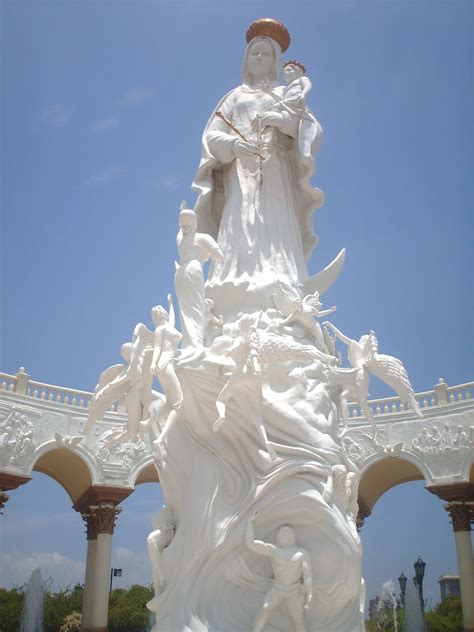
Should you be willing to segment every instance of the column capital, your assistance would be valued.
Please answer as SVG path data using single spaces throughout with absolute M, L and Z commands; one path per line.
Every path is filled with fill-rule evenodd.
M 467 531 L 471 531 L 471 508 L 468 504 L 457 502 L 453 502 L 444 506 L 444 509 L 449 512 L 454 532 Z
M 90 515 L 90 508 L 94 506 L 109 505 L 113 507 L 119 504 L 131 494 L 135 490 L 132 488 L 116 487 L 101 485 L 91 485 L 85 492 L 76 502 L 72 507 L 81 514 Z
M 82 513 L 81 516 L 85 524 L 86 528 L 86 532 L 87 540 L 97 540 L 97 532 L 95 528 L 95 521 L 92 517 L 90 513 Z
M 112 535 L 114 531 L 117 516 L 121 512 L 121 508 L 116 507 L 110 504 L 102 504 L 98 506 L 90 506 L 90 513 L 88 516 L 88 537 L 89 535 L 89 523 L 90 527 L 91 535 L 95 535 L 95 539 L 99 534 L 108 534 Z

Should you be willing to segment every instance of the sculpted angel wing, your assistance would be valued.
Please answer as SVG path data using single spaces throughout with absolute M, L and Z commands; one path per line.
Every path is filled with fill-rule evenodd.
M 303 301 L 303 305 L 306 306 L 306 305 L 313 309 L 317 309 L 321 307 L 321 305 L 320 296 L 318 291 L 316 291 L 312 294 L 310 294 L 304 297 Z
M 274 293 L 272 298 L 276 308 L 285 316 L 289 316 L 293 313 L 302 311 L 302 307 L 303 305 L 301 297 L 295 292 L 291 290 L 279 283 L 278 288 L 276 293 Z
M 100 374 L 98 382 L 95 388 L 95 395 L 103 388 L 108 384 L 112 382 L 121 372 L 125 368 L 125 364 L 117 364 L 109 367 Z

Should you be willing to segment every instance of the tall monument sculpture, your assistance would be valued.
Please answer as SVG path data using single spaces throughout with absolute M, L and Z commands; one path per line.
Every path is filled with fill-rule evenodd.
M 312 214 L 324 201 L 324 194 L 310 183 L 323 130 L 306 103 L 311 86 L 302 63 L 293 59 L 285 65 L 286 86 L 279 84 L 283 55 L 290 44 L 290 36 L 284 24 L 268 18 L 255 21 L 248 29 L 240 85 L 224 96 L 214 109 L 203 132 L 200 164 L 192 187 L 198 196 L 193 209 L 181 208 L 178 244 L 181 261 L 175 280 L 183 338 L 175 326 L 171 295 L 169 315 L 163 308 L 154 308 L 155 336 L 136 350 L 135 364 L 140 368 L 140 385 L 150 384 L 148 418 L 141 423 L 141 432 L 149 432 L 166 505 L 148 541 L 156 594 L 147 606 L 156 614 L 155 632 L 289 632 L 355 632 L 364 630 L 364 584 L 361 574 L 362 545 L 355 525 L 359 472 L 346 451 L 347 399 L 351 395 L 367 410 L 368 372 L 379 375 L 410 404 L 417 407 L 406 371 L 398 359 L 378 353 L 375 336 L 371 333 L 369 349 L 346 336 L 330 322 L 318 321 L 335 313 L 335 306 L 322 310 L 322 295 L 336 279 L 344 262 L 344 250 L 324 270 L 310 277 L 306 265 L 317 240 L 312 227 Z M 344 367 L 335 340 L 347 344 L 350 366 Z M 162 397 L 150 391 L 153 378 L 161 383 Z M 201 264 L 210 258 L 211 262 L 206 281 Z

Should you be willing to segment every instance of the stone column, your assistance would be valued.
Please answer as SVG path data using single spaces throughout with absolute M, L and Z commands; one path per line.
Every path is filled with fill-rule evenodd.
M 87 542 L 87 554 L 86 563 L 85 582 L 83 598 L 82 617 L 82 628 L 88 630 L 92 625 L 92 610 L 95 591 L 94 586 L 96 560 L 97 540 L 97 534 L 95 530 L 95 521 L 91 519 L 91 514 L 82 514 L 82 517 L 86 524 Z
M 122 511 L 116 506 L 133 492 L 133 488 L 124 488 L 99 485 L 93 485 L 76 501 L 73 508 L 80 513 L 87 526 L 87 536 L 88 540 L 82 628 L 83 632 L 107 632 L 112 536 L 117 515 Z
M 96 536 L 94 568 L 93 595 L 90 624 L 88 628 L 83 628 L 89 632 L 107 632 L 110 572 L 111 567 L 112 537 L 116 518 L 121 510 L 112 504 L 103 503 L 97 506 L 91 506 L 89 519 L 93 524 Z
M 461 598 L 463 613 L 463 626 L 465 632 L 474 632 L 474 566 L 471 536 L 471 505 L 463 502 L 452 502 L 444 507 L 449 512 L 455 536 L 458 565 L 460 581 Z

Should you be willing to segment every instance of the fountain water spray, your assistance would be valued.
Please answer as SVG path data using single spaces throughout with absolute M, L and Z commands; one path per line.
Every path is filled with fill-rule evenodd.
M 394 632 L 398 632 L 397 609 L 397 601 L 395 595 L 395 590 L 393 581 L 388 581 L 383 584 L 382 590 L 381 597 L 378 607 L 379 613 L 383 612 L 386 607 L 391 608 L 393 619 Z
M 44 591 L 40 569 L 38 568 L 32 572 L 27 586 L 22 614 L 20 632 L 43 632 L 43 617 Z

